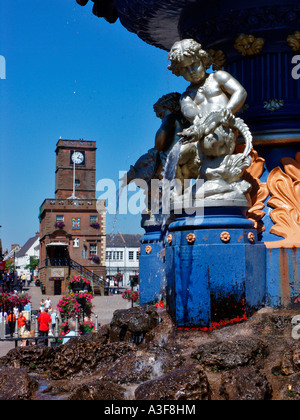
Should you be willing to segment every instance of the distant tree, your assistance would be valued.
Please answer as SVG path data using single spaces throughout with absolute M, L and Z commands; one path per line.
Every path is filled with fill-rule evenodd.
M 6 260 L 5 263 L 5 270 L 8 272 L 10 272 L 14 270 L 14 260 L 12 259 L 8 260 Z
M 29 269 L 30 271 L 34 271 L 39 265 L 39 259 L 37 257 L 33 256 L 31 257 L 30 258 L 30 262 L 26 267 L 25 265 L 25 269 Z

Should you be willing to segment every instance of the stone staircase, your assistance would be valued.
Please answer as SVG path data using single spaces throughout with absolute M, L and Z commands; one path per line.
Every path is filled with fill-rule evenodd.
M 85 267 L 81 266 L 80 264 L 75 261 L 71 259 L 69 259 L 70 274 L 71 278 L 73 275 L 77 275 L 79 274 L 84 277 L 91 281 L 92 288 L 93 294 L 99 294 L 104 297 L 105 291 L 106 287 L 107 288 L 105 280 L 104 280 L 100 277 Z

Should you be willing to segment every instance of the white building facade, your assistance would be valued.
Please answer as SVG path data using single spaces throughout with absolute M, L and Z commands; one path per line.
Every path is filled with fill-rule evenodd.
M 15 253 L 14 257 L 15 263 L 15 268 L 19 276 L 25 275 L 29 275 L 30 273 L 30 269 L 26 268 L 30 263 L 30 258 L 33 257 L 39 259 L 39 247 L 40 239 L 38 233 L 36 236 L 29 239 L 25 244 L 19 251 Z
M 141 235 L 129 234 L 123 234 L 119 233 L 114 235 L 111 234 L 106 236 L 106 277 L 109 282 L 110 286 L 130 287 L 132 279 L 137 283 L 139 279 L 139 264 L 140 242 Z

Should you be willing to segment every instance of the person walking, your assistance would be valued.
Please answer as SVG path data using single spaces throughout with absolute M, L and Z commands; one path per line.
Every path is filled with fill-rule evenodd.
M 15 305 L 14 304 L 13 311 L 13 312 L 16 317 L 17 319 L 19 315 L 19 308 Z
M 39 308 L 41 312 L 43 312 L 45 308 L 45 304 L 44 299 L 42 299 L 40 304 L 40 308 Z
M 48 309 L 46 308 L 42 311 L 38 318 L 39 330 L 40 336 L 43 337 L 48 337 L 44 339 L 44 345 L 48 346 L 48 338 L 49 330 L 51 323 L 51 317 L 48 312 Z
M 20 336 L 24 336 L 22 335 L 24 334 L 27 320 L 24 316 L 22 312 L 20 312 L 20 314 L 18 318 L 18 322 L 19 334 Z
M 10 311 L 8 316 L 7 319 L 7 324 L 9 328 L 9 332 L 12 339 L 15 329 L 16 317 L 12 311 Z
M 49 309 L 52 305 L 52 303 L 50 297 L 47 297 L 46 301 L 45 302 L 45 309 L 46 307 L 49 311 Z
M 56 311 L 55 311 L 51 313 L 51 317 L 52 329 L 53 334 L 55 333 L 56 319 L 57 315 Z

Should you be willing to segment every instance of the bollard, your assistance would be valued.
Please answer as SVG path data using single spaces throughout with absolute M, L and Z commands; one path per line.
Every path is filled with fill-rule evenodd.
M 56 338 L 57 337 L 59 336 L 59 319 L 57 315 L 55 321 L 55 330 L 54 334 Z
M 94 316 L 96 317 L 95 326 L 95 332 L 97 335 L 99 327 L 98 322 L 98 315 Z
M 1 326 L 1 339 L 5 339 L 6 327 L 4 316 L 3 315 Z
M 15 329 L 14 336 L 15 338 L 19 338 L 18 322 L 18 319 L 16 319 L 15 325 Z
M 39 334 L 38 333 L 38 318 L 36 315 L 35 320 L 35 338 L 37 338 Z
M 79 335 L 79 329 L 78 316 L 76 316 L 75 327 L 75 336 L 78 337 Z

